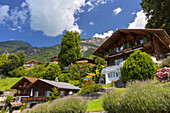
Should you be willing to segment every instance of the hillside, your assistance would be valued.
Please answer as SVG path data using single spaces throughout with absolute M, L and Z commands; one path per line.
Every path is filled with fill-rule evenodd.
M 32 60 L 36 60 L 41 62 L 44 63 L 49 61 L 49 58 L 54 56 L 58 54 L 60 50 L 60 44 L 54 45 L 55 46 L 43 47 L 32 47 L 28 42 L 18 41 L 7 41 L 5 42 L 0 42 L 0 55 L 6 50 L 10 53 L 16 53 L 20 51 L 24 51 L 27 57 L 26 56 L 26 61 Z M 92 38 L 88 39 L 82 39 L 81 44 L 81 49 L 82 55 L 83 57 L 87 57 L 93 54 L 91 53 L 106 39 L 95 38 Z

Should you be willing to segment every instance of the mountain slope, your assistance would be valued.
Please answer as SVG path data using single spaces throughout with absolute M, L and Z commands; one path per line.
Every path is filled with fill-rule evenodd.
M 60 50 L 61 46 L 60 44 L 54 45 L 55 46 L 43 47 L 32 47 L 28 42 L 18 41 L 8 41 L 4 42 L 0 42 L 0 56 L 6 50 L 10 53 L 16 53 L 23 50 L 27 57 L 26 56 L 26 61 L 32 60 L 36 60 L 41 62 L 44 63 L 49 61 L 49 57 L 50 58 L 58 54 Z M 80 46 L 81 44 L 81 49 L 82 57 L 87 57 L 93 54 L 91 53 L 106 39 L 95 38 L 91 38 L 89 39 L 84 39 L 82 40 Z

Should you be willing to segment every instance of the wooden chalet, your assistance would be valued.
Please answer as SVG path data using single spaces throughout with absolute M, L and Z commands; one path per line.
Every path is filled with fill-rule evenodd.
M 29 68 L 33 67 L 37 65 L 40 65 L 44 64 L 35 60 L 30 60 L 32 61 L 25 62 L 27 63 L 23 65 L 24 67 Z
M 50 63 L 54 63 L 58 64 L 57 56 L 52 57 L 50 59 Z
M 16 98 L 16 101 L 19 101 L 23 103 L 27 103 L 27 107 L 30 108 L 33 104 L 38 103 L 40 103 L 48 101 L 50 94 L 50 93 L 54 87 L 58 88 L 58 93 L 59 91 L 60 96 L 66 96 L 70 94 L 70 93 L 74 93 L 80 90 L 81 89 L 71 84 L 63 82 L 53 81 L 42 79 L 26 77 L 24 77 L 19 81 L 15 84 L 15 85 L 11 87 L 11 89 L 15 89 L 17 90 L 17 94 L 15 94 Z
M 103 74 L 108 76 L 107 79 L 105 78 L 106 83 L 109 83 L 116 78 L 116 81 L 120 76 L 120 62 L 122 62 L 129 57 L 129 55 L 135 51 L 135 50 L 139 49 L 151 55 L 155 62 L 159 60 L 161 60 L 167 57 L 167 53 L 169 53 L 170 51 L 170 38 L 166 32 L 165 30 L 161 29 L 119 29 L 111 36 L 100 46 L 93 52 L 93 54 L 104 58 L 107 62 L 108 66 L 114 66 L 114 67 L 103 68 Z

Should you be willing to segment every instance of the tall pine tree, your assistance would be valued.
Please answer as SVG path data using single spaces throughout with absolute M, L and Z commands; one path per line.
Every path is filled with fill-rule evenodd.
M 80 39 L 81 35 L 76 31 L 72 32 L 74 31 L 67 31 L 63 36 L 61 43 L 61 49 L 59 54 L 58 55 L 58 60 L 61 62 L 59 63 L 61 67 L 68 66 L 70 62 L 76 59 L 81 57 L 81 54 L 80 49 L 81 51 L 80 44 Z

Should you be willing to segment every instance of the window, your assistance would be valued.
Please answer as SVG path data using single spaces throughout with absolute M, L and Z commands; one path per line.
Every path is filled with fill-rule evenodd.
M 128 42 L 127 44 L 127 48 L 129 48 L 130 47 Z
M 115 77 L 115 73 L 113 73 L 113 77 Z
M 46 97 L 49 97 L 50 95 L 50 91 L 46 91 Z
M 119 60 L 115 60 L 115 65 L 119 65 Z
M 60 91 L 60 96 L 65 96 L 65 91 Z
M 120 51 L 123 50 L 123 46 L 121 46 L 120 49 Z
M 140 43 L 143 44 L 145 42 L 142 40 L 140 40 Z
M 109 49 L 109 53 L 113 52 L 112 51 L 112 49 Z
M 37 91 L 34 92 L 34 97 L 38 97 L 39 92 Z
M 145 36 L 143 39 L 144 43 L 148 42 L 147 41 L 147 38 Z
M 137 41 L 135 41 L 135 46 L 137 46 Z
M 119 50 L 120 49 L 116 48 L 116 52 L 119 52 Z
M 116 77 L 118 77 L 118 73 L 116 73 Z
M 108 74 L 108 78 L 110 78 L 110 74 Z

